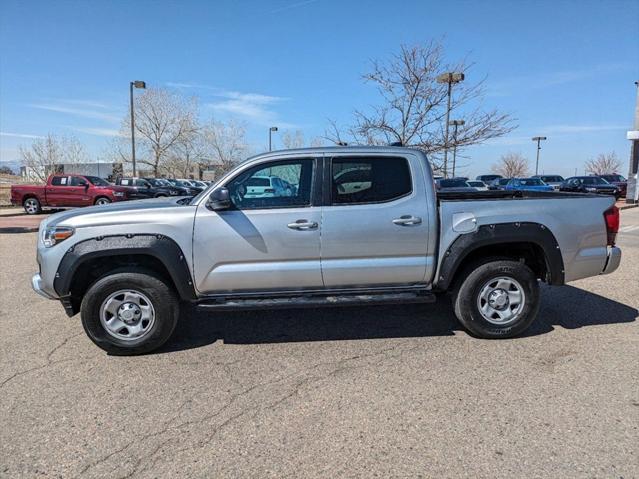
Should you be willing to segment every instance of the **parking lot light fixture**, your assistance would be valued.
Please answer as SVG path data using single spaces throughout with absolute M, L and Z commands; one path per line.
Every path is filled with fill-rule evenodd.
M 136 177 L 136 170 L 135 147 L 135 128 L 134 111 L 133 90 L 134 88 L 141 89 L 146 89 L 146 82 L 137 80 L 130 82 L 130 104 L 131 126 L 131 134 L 132 156 L 132 162 L 133 176 Z
M 536 158 L 535 175 L 538 175 L 539 157 L 541 147 L 540 145 L 541 141 L 547 140 L 547 137 L 543 136 L 537 136 L 532 138 L 532 140 L 537 142 L 537 151 Z
M 449 125 L 454 126 L 453 139 L 453 158 L 452 173 L 452 177 L 455 177 L 456 163 L 457 136 L 458 128 L 459 126 L 463 126 L 465 124 L 465 120 L 453 120 L 449 122 Z
M 274 126 L 273 126 L 269 128 L 269 151 L 272 151 L 272 133 L 278 131 L 278 127 Z
M 452 84 L 459 83 L 465 79 L 465 74 L 461 72 L 447 72 L 441 74 L 436 77 L 437 83 L 447 84 L 447 103 L 446 118 L 445 133 L 444 156 L 443 173 L 445 178 L 448 177 L 447 162 L 447 155 L 449 143 L 449 119 L 451 108 Z

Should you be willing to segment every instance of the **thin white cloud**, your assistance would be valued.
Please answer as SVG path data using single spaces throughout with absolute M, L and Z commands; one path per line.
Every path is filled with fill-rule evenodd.
M 273 14 L 292 9 L 297 8 L 308 5 L 309 4 L 315 3 L 319 0 L 303 0 L 294 3 L 277 8 L 270 11 L 269 13 Z
M 86 127 L 69 127 L 76 131 L 93 135 L 107 137 L 117 137 L 124 136 L 119 130 L 115 129 L 104 128 Z
M 73 105 L 74 106 L 69 106 L 68 102 L 60 101 L 62 102 L 51 102 L 30 104 L 29 106 L 33 108 L 61 113 L 79 117 L 96 119 L 115 123 L 120 121 L 122 118 L 113 114 L 97 110 L 94 108 L 83 108 Z
M 14 133 L 10 132 L 6 132 L 0 131 L 0 136 L 7 137 L 15 138 L 32 139 L 40 139 L 44 138 L 43 136 L 31 134 Z

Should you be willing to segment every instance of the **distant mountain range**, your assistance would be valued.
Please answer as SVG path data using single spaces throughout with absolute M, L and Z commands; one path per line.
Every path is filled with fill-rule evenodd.
M 20 168 L 21 164 L 17 161 L 0 161 L 0 168 L 2 167 L 6 167 L 10 168 L 13 172 L 16 175 L 20 173 Z

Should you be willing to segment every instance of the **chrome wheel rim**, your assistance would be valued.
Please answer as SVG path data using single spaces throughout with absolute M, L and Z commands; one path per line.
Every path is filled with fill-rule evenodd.
M 32 198 L 26 200 L 24 205 L 28 213 L 33 214 L 37 213 L 38 209 L 38 201 Z
M 110 201 L 104 198 L 101 198 L 96 201 L 96 205 L 100 205 L 100 206 L 109 204 L 110 202 Z
M 131 290 L 120 290 L 108 296 L 101 305 L 100 312 L 100 320 L 103 327 L 108 334 L 120 340 L 127 341 L 132 341 L 140 339 L 150 332 L 155 322 L 155 312 L 152 304 L 148 297 L 139 291 Z
M 477 301 L 478 308 L 483 318 L 487 321 L 493 324 L 502 326 L 510 324 L 516 321 L 520 316 L 525 304 L 525 294 L 522 285 L 511 277 L 497 277 L 486 282 L 481 288 Z

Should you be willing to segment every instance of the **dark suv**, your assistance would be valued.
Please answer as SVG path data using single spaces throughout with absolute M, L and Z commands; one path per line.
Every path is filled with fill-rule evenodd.
M 599 176 L 607 181 L 611 184 L 615 185 L 619 190 L 619 196 L 625 197 L 627 192 L 627 179 L 619 174 L 604 174 Z
M 596 176 L 579 176 L 566 179 L 560 186 L 560 191 L 569 192 L 595 193 L 598 194 L 613 195 L 618 199 L 620 195 L 619 190 L 615 185 L 609 183 L 603 178 Z
M 176 187 L 172 185 L 164 180 L 151 178 L 119 178 L 115 181 L 117 185 L 124 186 L 129 188 L 129 199 L 142 199 L 173 196 L 188 196 L 189 192 L 184 188 Z

